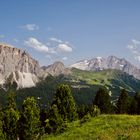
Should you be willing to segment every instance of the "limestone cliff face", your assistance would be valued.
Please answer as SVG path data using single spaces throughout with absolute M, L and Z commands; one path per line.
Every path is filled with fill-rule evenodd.
M 35 86 L 35 85 L 38 80 L 38 78 L 37 77 L 40 71 L 40 67 L 38 61 L 37 61 L 31 57 L 28 53 L 24 51 L 13 47 L 9 45 L 4 44 L 0 44 L 0 84 L 4 84 L 10 76 L 11 81 L 15 81 L 20 89 L 20 87 L 28 87 Z

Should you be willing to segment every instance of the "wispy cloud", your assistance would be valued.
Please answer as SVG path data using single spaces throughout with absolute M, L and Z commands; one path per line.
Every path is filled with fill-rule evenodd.
M 47 53 L 49 52 L 49 48 L 45 45 L 36 39 L 36 38 L 31 37 L 26 41 L 24 43 L 25 45 L 34 49 L 40 52 Z
M 20 26 L 21 29 L 24 29 L 30 31 L 34 31 L 40 29 L 38 28 L 40 27 L 35 24 L 28 24 Z
M 27 47 L 33 48 L 33 49 L 42 53 L 46 53 L 46 57 L 50 59 L 51 61 L 53 57 L 54 58 L 60 58 L 61 56 L 61 60 L 67 61 L 65 60 L 69 59 L 65 56 L 64 58 L 65 53 L 71 53 L 73 50 L 71 46 L 68 42 L 62 41 L 61 39 L 53 38 L 49 38 L 48 41 L 49 42 L 43 43 L 37 39 L 33 37 L 31 37 L 29 38 L 28 39 L 24 41 L 24 45 L 29 46 Z
M 63 52 L 72 52 L 72 48 L 67 44 L 63 44 L 65 43 L 61 44 L 57 44 L 59 45 L 57 47 L 58 51 Z
M 68 58 L 67 57 L 63 57 L 62 60 L 66 61 Z
M 139 49 L 140 45 L 140 41 L 133 39 L 131 41 L 131 45 L 130 43 L 127 47 L 133 54 L 135 59 L 140 62 L 140 47 Z
M 58 43 L 62 43 L 63 41 L 59 39 L 53 37 L 48 39 L 51 41 L 58 42 Z

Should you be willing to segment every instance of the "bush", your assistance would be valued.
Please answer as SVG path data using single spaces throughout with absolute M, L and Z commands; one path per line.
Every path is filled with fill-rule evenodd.
M 98 106 L 95 105 L 91 107 L 90 111 L 90 115 L 93 117 L 99 116 L 100 114 L 100 108 L 99 110 Z
M 91 117 L 90 113 L 89 113 L 83 117 L 80 121 L 80 124 L 82 124 L 86 122 L 90 121 Z

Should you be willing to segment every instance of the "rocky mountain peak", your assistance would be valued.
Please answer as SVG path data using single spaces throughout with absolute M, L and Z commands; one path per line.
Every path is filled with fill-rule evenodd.
M 91 59 L 85 61 L 87 62 L 83 61 L 80 61 L 70 66 L 70 67 L 74 67 L 78 69 L 92 71 L 97 71 L 107 69 L 113 69 L 120 70 L 134 76 L 135 78 L 140 79 L 140 69 L 139 69 L 135 66 L 129 62 L 125 59 L 123 58 L 119 58 L 115 56 L 111 55 L 106 58 L 98 57 Z
M 49 73 L 50 74 L 54 76 L 56 76 L 62 74 L 69 74 L 70 72 L 70 70 L 66 68 L 64 64 L 62 62 L 58 61 L 54 62 L 53 64 L 46 67 L 44 66 L 41 68 L 45 71 L 43 72 L 44 76 L 42 77 L 46 77 Z
M 11 46 L 6 44 L 0 44 L 0 83 L 3 84 L 4 84 L 6 80 L 11 74 L 11 73 L 16 73 L 16 75 L 20 73 L 20 77 L 19 75 L 20 78 L 22 73 L 22 75 L 23 79 L 17 79 L 18 76 L 15 77 L 14 74 L 12 74 L 13 76 L 13 80 L 17 83 L 19 87 L 22 87 L 23 83 L 21 82 L 25 81 L 24 82 L 28 79 L 29 81 L 29 74 L 33 76 L 30 76 L 30 80 L 31 79 L 32 79 L 31 77 L 37 77 L 38 74 L 40 70 L 40 67 L 38 61 L 37 61 L 30 56 L 27 52 Z M 28 84 L 24 83 L 25 86 L 23 87 L 28 87 Z M 36 83 L 32 84 L 35 85 L 35 84 Z M 27 75 L 28 73 L 28 77 Z M 18 81 L 19 80 L 21 81 Z

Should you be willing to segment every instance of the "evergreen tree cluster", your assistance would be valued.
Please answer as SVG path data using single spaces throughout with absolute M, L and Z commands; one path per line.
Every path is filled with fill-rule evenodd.
M 80 119 L 80 124 L 81 124 L 91 119 L 89 118 L 91 117 L 95 117 L 99 115 L 101 114 L 99 113 L 106 114 L 110 114 L 114 113 L 121 114 L 140 114 L 140 108 L 139 110 L 140 102 L 140 94 L 136 93 L 134 97 L 129 97 L 126 90 L 122 89 L 119 96 L 117 101 L 115 105 L 112 103 L 110 98 L 109 91 L 105 88 L 100 88 L 97 92 L 92 104 L 90 105 L 86 105 L 76 106 L 70 87 L 67 85 L 61 84 L 57 89 L 50 107 L 44 110 L 40 110 L 40 109 L 37 102 L 34 97 L 28 97 L 23 101 L 22 105 L 22 109 L 17 109 L 16 104 L 14 98 L 15 95 L 12 93 L 9 94 L 8 102 L 6 107 L 2 108 L 1 107 L 0 116 L 0 139 L 5 140 L 40 140 L 43 134 L 60 133 L 64 131 L 67 127 L 68 123 L 78 119 Z

